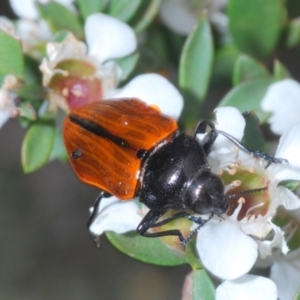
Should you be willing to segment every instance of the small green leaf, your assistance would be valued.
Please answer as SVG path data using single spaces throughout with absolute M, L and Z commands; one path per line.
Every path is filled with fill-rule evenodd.
M 291 48 L 296 46 L 299 45 L 300 41 L 300 19 L 298 18 L 296 19 L 291 21 L 288 26 L 287 30 L 287 34 L 285 44 L 287 48 Z
M 39 69 L 39 62 L 38 62 L 30 57 L 25 55 L 24 58 L 25 65 L 24 74 L 24 79 L 25 83 L 29 85 L 33 84 L 37 84 L 41 83 L 41 79 L 42 79 L 41 73 Z
M 46 92 L 43 86 L 33 84 L 31 85 L 25 85 L 20 88 L 17 90 L 16 91 L 17 95 L 21 98 L 30 101 L 40 101 L 44 99 L 45 97 Z
M 274 63 L 274 78 L 277 82 L 278 81 L 288 78 L 292 78 L 292 76 L 290 72 L 288 70 L 280 61 L 276 59 Z
M 148 5 L 146 7 L 146 8 L 141 11 L 141 9 L 139 9 L 139 11 L 138 18 L 137 20 L 132 27 L 137 34 L 143 32 L 151 23 L 157 14 L 159 10 L 161 3 L 162 0 L 152 0 L 148 1 L 143 1 L 142 6 Z
M 54 120 L 40 120 L 32 125 L 27 132 L 23 141 L 21 152 L 21 157 L 23 169 L 24 173 L 30 173 L 38 169 L 47 163 L 53 146 L 55 129 Z
M 284 181 L 280 181 L 278 185 L 281 186 L 283 186 L 294 192 L 300 187 L 300 181 L 294 180 L 282 180 Z
M 173 250 L 168 247 L 158 238 L 147 238 L 140 236 L 136 233 L 132 232 L 120 235 L 112 232 L 106 232 L 106 235 L 109 240 L 117 249 L 135 259 L 145 262 L 158 265 L 167 266 L 174 266 L 183 264 L 187 262 L 186 257 L 183 253 Z
M 0 75 L 2 78 L 10 74 L 15 76 L 21 79 L 23 78 L 24 70 L 24 62 L 21 44 L 20 40 L 18 40 L 12 36 L 8 33 L 0 30 L 0 46 L 1 44 L 0 51 Z
M 275 83 L 273 78 L 265 78 L 263 79 L 258 79 L 251 81 L 244 82 L 236 86 L 228 92 L 218 105 L 221 106 L 233 106 L 237 108 L 242 112 L 254 110 L 258 117 L 261 123 L 266 121 L 269 116 L 270 115 L 262 111 L 260 105 L 261 101 L 271 83 Z
M 214 52 L 212 35 L 209 23 L 206 15 L 202 15 L 199 20 L 199 21 L 188 37 L 185 44 L 180 58 L 179 77 L 179 85 L 185 97 L 186 102 L 182 116 L 183 120 L 189 124 L 187 125 L 194 125 L 194 123 L 198 118 L 201 106 L 206 95 L 210 79 L 212 69 L 213 57 Z
M 244 130 L 244 134 L 241 143 L 245 146 L 256 150 L 263 151 L 264 149 L 264 139 L 262 131 L 260 127 L 260 122 L 254 111 L 249 111 L 251 112 L 247 112 L 243 113 L 244 119 L 245 117 L 246 125 Z
M 60 43 L 64 41 L 65 39 L 71 32 L 67 30 L 59 30 L 61 31 L 57 31 L 52 37 L 52 41 L 55 42 L 56 42 Z
M 81 23 L 76 15 L 63 5 L 58 3 L 54 1 L 50 1 L 45 3 L 34 2 L 42 18 L 46 20 L 49 24 L 53 31 L 65 30 L 69 30 L 79 38 L 83 38 L 84 35 Z
M 135 14 L 142 2 L 141 0 L 112 0 L 109 2 L 108 13 L 108 14 L 113 16 L 125 22 L 128 22 Z
M 193 239 L 187 243 L 186 250 L 186 256 L 189 263 L 193 270 L 196 270 L 203 269 L 203 267 L 198 255 L 196 248 L 196 239 Z
M 217 50 L 215 55 L 213 68 L 212 75 L 212 84 L 219 86 L 229 85 L 231 86 L 233 74 L 234 66 L 237 59 L 239 55 L 239 50 L 233 45 L 228 45 Z
M 204 269 L 200 270 L 193 271 L 193 286 L 192 295 L 193 295 L 192 299 L 196 300 L 200 299 L 209 300 L 214 300 L 215 298 L 215 287 L 211 279 L 208 275 L 206 271 Z
M 65 148 L 62 136 L 62 132 L 61 128 L 57 127 L 56 127 L 55 131 L 55 135 L 54 140 L 52 151 L 49 158 L 49 161 L 51 161 L 55 159 L 59 159 L 61 162 L 65 162 L 68 160 L 68 156 L 66 151 Z
M 266 68 L 261 64 L 254 59 L 248 56 L 248 55 L 243 54 L 238 57 L 234 67 L 233 78 L 233 85 L 236 85 L 242 82 L 251 80 L 256 79 L 268 77 L 270 76 Z
M 278 42 L 283 25 L 285 10 L 282 0 L 263 0 L 265 1 L 257 0 L 246 1 L 236 0 L 230 0 L 228 4 L 229 25 L 230 25 L 231 32 L 236 44 L 240 49 L 241 51 L 258 58 L 264 58 L 270 55 L 274 50 Z
M 134 53 L 130 55 L 119 59 L 116 59 L 115 61 L 121 69 L 122 71 L 121 77 L 119 78 L 120 82 L 121 82 L 127 79 L 134 69 L 139 59 L 139 53 Z
M 84 19 L 85 19 L 90 15 L 94 13 L 101 12 L 105 6 L 105 0 L 79 0 L 75 1 L 77 2 L 80 12 Z
M 35 121 L 37 119 L 37 115 L 36 111 L 32 105 L 30 103 L 26 102 L 23 102 L 18 106 L 20 110 L 20 114 L 19 116 L 23 117 L 29 120 L 30 121 Z

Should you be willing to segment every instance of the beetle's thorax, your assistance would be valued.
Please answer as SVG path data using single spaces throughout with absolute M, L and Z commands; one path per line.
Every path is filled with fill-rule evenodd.
M 180 133 L 170 141 L 154 149 L 145 162 L 140 177 L 141 186 L 139 194 L 140 201 L 151 209 L 155 209 L 167 207 L 172 208 L 177 208 L 184 205 L 182 199 L 182 195 L 184 188 L 191 177 L 201 169 L 205 168 L 209 168 L 204 151 L 201 145 L 198 141 L 184 133 Z

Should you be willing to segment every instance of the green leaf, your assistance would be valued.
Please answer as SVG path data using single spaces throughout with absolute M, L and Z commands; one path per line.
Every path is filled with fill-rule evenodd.
M 109 240 L 117 249 L 135 259 L 145 262 L 158 265 L 167 266 L 174 266 L 183 264 L 187 262 L 186 257 L 183 253 L 173 250 L 168 247 L 158 238 L 147 238 L 140 236 L 136 233 L 132 232 L 120 235 L 112 232 L 106 232 L 106 235 Z
M 75 35 L 79 38 L 83 38 L 84 36 L 82 26 L 77 16 L 67 8 L 65 6 L 54 1 L 50 1 L 45 3 L 34 2 L 42 18 L 46 20 L 49 24 L 53 31 L 66 30 L 70 30 Z
M 262 131 L 260 127 L 260 122 L 254 111 L 250 111 L 250 112 L 243 113 L 244 119 L 245 117 L 246 124 L 243 137 L 241 141 L 243 145 L 252 149 L 263 151 L 264 149 L 264 139 Z
M 53 147 L 55 129 L 54 120 L 40 120 L 32 125 L 27 132 L 23 141 L 21 152 L 21 156 L 23 171 L 26 173 L 30 173 L 38 169 L 48 162 L 49 157 Z
M 2 78 L 10 74 L 15 76 L 21 79 L 23 78 L 24 70 L 24 62 L 21 44 L 20 41 L 15 38 L 8 33 L 0 30 L 0 46 L 1 44 L 0 51 L 0 75 Z
M 193 270 L 196 270 L 203 269 L 203 267 L 198 255 L 196 248 L 196 239 L 193 239 L 187 243 L 186 250 L 186 256 L 189 263 Z
M 230 0 L 228 4 L 229 25 L 230 25 L 231 32 L 236 44 L 240 49 L 241 51 L 258 58 L 264 58 L 270 55 L 274 50 L 279 39 L 283 24 L 283 18 L 285 13 L 285 9 L 282 0 L 263 0 L 265 1 L 257 0 L 246 1 L 236 0 Z
M 115 61 L 121 69 L 122 71 L 121 77 L 119 78 L 120 82 L 126 80 L 133 71 L 139 59 L 139 53 L 134 53 L 130 55 L 119 59 L 116 59 Z
M 233 45 L 228 45 L 217 50 L 215 56 L 212 74 L 212 84 L 213 84 L 219 87 L 222 86 L 226 85 L 230 85 L 231 86 L 233 74 L 234 66 L 237 59 L 239 55 L 239 50 Z
M 75 1 L 77 2 L 80 12 L 84 19 L 85 19 L 90 15 L 94 13 L 101 12 L 105 6 L 105 0 L 79 0 Z
M 34 84 L 41 84 L 42 78 L 41 73 L 39 69 L 39 63 L 41 62 L 38 62 L 30 57 L 25 55 L 24 58 L 25 65 L 24 68 L 24 79 L 25 83 L 29 85 Z
M 65 162 L 68 160 L 68 156 L 66 151 L 65 148 L 62 136 L 62 131 L 60 127 L 56 127 L 55 132 L 53 147 L 49 158 L 49 161 L 51 161 L 55 159 L 59 159 L 61 162 Z
M 189 35 L 183 48 L 180 60 L 179 75 L 179 85 L 185 97 L 186 103 L 182 115 L 183 120 L 189 124 L 187 125 L 194 125 L 194 123 L 198 118 L 201 106 L 206 95 L 210 79 L 212 69 L 213 57 L 214 52 L 212 35 L 209 23 L 206 15 L 202 15 L 199 20 L 196 26 Z
M 145 9 L 143 9 L 140 13 L 136 14 L 138 16 L 136 21 L 132 27 L 137 34 L 143 32 L 151 23 L 157 14 L 159 10 L 161 3 L 162 0 L 150 0 L 142 2 L 142 6 L 143 6 L 147 5 Z
M 278 81 L 288 78 L 292 78 L 292 76 L 290 72 L 288 70 L 280 61 L 276 59 L 274 63 L 274 78 L 277 82 Z
M 193 295 L 192 299 L 196 300 L 200 299 L 209 300 L 214 300 L 215 298 L 215 287 L 212 281 L 205 270 L 204 269 L 200 270 L 193 271 L 193 284 L 192 295 Z
M 40 101 L 44 99 L 45 97 L 46 92 L 43 86 L 33 84 L 31 85 L 25 85 L 20 88 L 17 90 L 16 91 L 17 95 L 21 98 L 30 101 Z
M 52 37 L 52 41 L 55 42 L 59 43 L 63 42 L 66 38 L 71 32 L 68 30 L 59 30 L 61 31 L 57 31 Z
M 19 104 L 20 113 L 19 116 L 22 117 L 23 117 L 30 121 L 35 121 L 37 119 L 37 115 L 36 111 L 32 105 L 30 103 L 26 102 L 21 102 L 23 103 Z
M 234 67 L 233 78 L 233 85 L 236 85 L 242 82 L 251 80 L 256 79 L 268 77 L 270 76 L 266 68 L 261 64 L 254 59 L 248 56 L 248 55 L 243 54 L 238 57 Z
M 228 92 L 218 105 L 221 106 L 234 106 L 242 112 L 254 110 L 258 117 L 261 123 L 266 121 L 269 116 L 270 115 L 262 111 L 260 105 L 261 101 L 267 90 L 270 84 L 274 83 L 274 78 L 266 78 L 264 79 L 258 79 L 251 81 L 244 82 L 236 86 Z
M 281 186 L 283 186 L 294 192 L 300 187 L 300 181 L 294 180 L 282 180 L 284 181 L 280 181 L 278 185 Z
M 287 30 L 287 34 L 285 42 L 285 44 L 287 48 L 291 48 L 296 46 L 299 45 L 300 41 L 300 19 L 298 18 L 296 19 L 291 21 L 288 26 Z
M 128 22 L 135 14 L 142 2 L 141 0 L 112 0 L 109 2 L 108 13 L 108 14 L 117 18 L 125 22 Z

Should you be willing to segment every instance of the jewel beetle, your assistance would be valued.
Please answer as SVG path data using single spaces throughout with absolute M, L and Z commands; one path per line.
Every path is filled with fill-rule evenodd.
M 178 130 L 178 126 L 175 120 L 162 114 L 158 109 L 150 106 L 136 98 L 105 100 L 88 104 L 71 112 L 64 121 L 63 132 L 64 141 L 71 166 L 81 181 L 97 187 L 102 191 L 98 199 L 98 203 L 104 197 L 113 195 L 122 200 L 129 200 L 139 196 L 139 201 L 148 207 L 149 211 L 137 227 L 137 232 L 141 235 L 147 237 L 159 237 L 169 235 L 177 235 L 184 246 L 196 231 L 215 215 L 222 215 L 228 209 L 228 200 L 225 195 L 224 184 L 219 176 L 211 171 L 207 158 L 217 137 L 221 134 L 230 140 L 242 150 L 252 156 L 262 158 L 272 163 L 282 163 L 283 159 L 276 158 L 261 152 L 252 150 L 244 146 L 236 139 L 227 133 L 216 129 L 212 122 L 204 120 L 199 123 L 193 136 L 189 136 L 185 133 Z M 192 234 L 185 238 L 179 229 L 156 232 L 148 232 L 149 228 L 157 227 L 182 217 L 187 217 L 199 226 Z M 208 132 L 201 142 L 195 135 Z M 170 216 L 163 218 L 170 209 L 177 211 Z M 96 211 L 96 206 L 90 220 L 90 225 Z M 210 215 L 209 219 L 203 219 L 201 215 Z M 263 187 L 250 192 L 260 191 L 267 188 Z

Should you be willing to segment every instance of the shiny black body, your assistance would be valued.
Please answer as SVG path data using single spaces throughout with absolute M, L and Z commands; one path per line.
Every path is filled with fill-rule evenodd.
M 206 156 L 202 147 L 196 139 L 190 137 L 183 133 L 181 133 L 172 140 L 160 147 L 152 153 L 146 161 L 144 167 L 144 171 L 141 178 L 142 184 L 139 194 L 139 201 L 143 203 L 150 209 L 158 209 L 166 205 L 179 208 L 183 207 L 182 199 L 184 190 L 191 176 L 196 173 L 201 169 L 210 169 L 206 159 Z
M 200 227 L 204 225 L 214 214 L 219 215 L 225 213 L 228 207 L 228 200 L 224 194 L 224 185 L 220 177 L 211 171 L 207 158 L 216 139 L 219 134 L 225 136 L 241 149 L 250 155 L 262 158 L 272 163 L 280 163 L 284 160 L 273 157 L 261 152 L 252 150 L 245 147 L 238 141 L 234 138 L 226 133 L 215 129 L 214 124 L 208 121 L 202 121 L 198 126 L 193 137 L 177 132 L 172 139 L 156 146 L 150 153 L 144 153 L 140 159 L 144 162 L 139 179 L 140 181 L 140 188 L 137 194 L 139 201 L 143 203 L 150 209 L 137 228 L 137 232 L 142 235 L 148 237 L 156 237 L 170 235 L 177 235 L 184 246 Z M 198 224 L 198 228 L 191 233 L 189 237 L 184 237 L 179 230 L 169 230 L 160 232 L 152 233 L 147 232 L 150 228 L 157 227 L 170 222 L 175 219 L 185 217 Z M 205 133 L 208 127 L 210 130 L 201 142 L 196 136 L 199 133 Z M 178 211 L 169 217 L 161 219 L 171 208 Z M 88 224 L 89 226 L 93 220 L 97 210 L 96 206 Z M 109 195 L 103 192 L 99 197 L 97 203 L 104 197 Z M 203 219 L 198 215 L 205 215 L 209 214 L 209 218 Z

